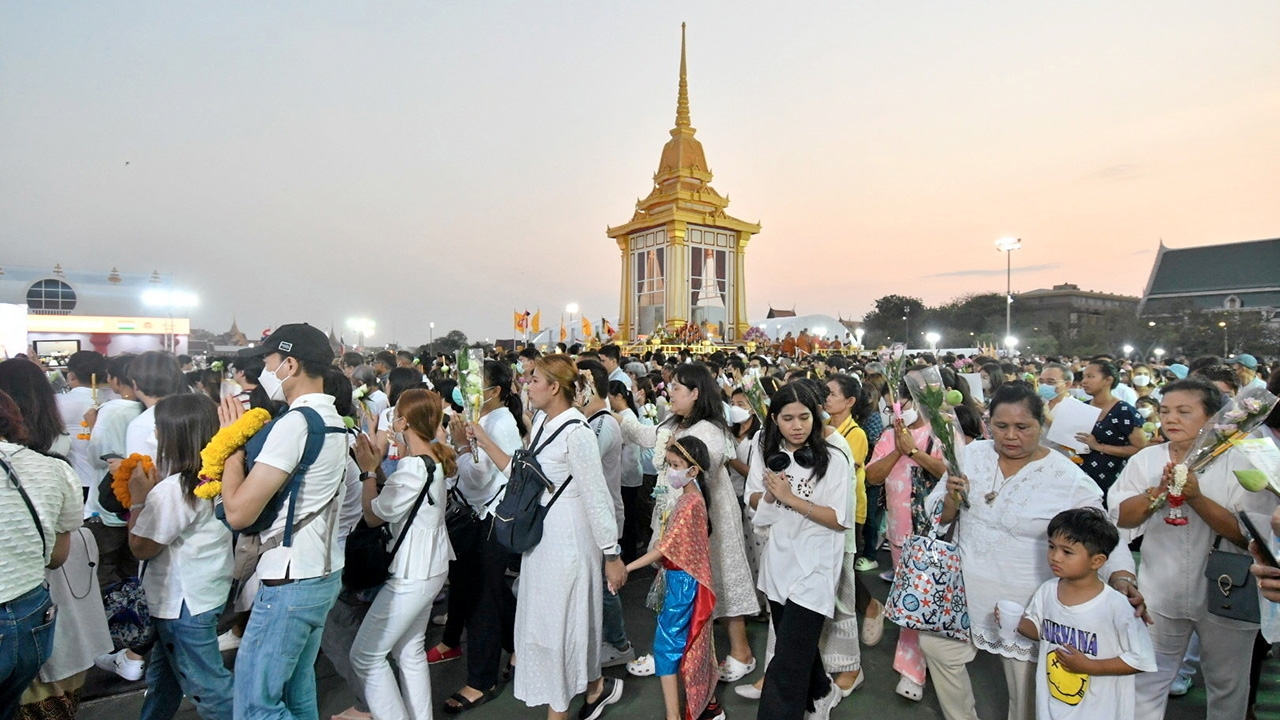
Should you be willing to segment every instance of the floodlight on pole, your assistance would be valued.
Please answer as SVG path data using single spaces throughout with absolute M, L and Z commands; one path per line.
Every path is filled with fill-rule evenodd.
M 1011 307 L 1013 300 L 1011 290 L 1011 260 L 1012 252 L 1021 248 L 1021 238 L 1005 237 L 997 240 L 995 244 L 998 250 L 1006 253 L 1007 264 L 1006 273 L 1006 337 L 1011 337 Z

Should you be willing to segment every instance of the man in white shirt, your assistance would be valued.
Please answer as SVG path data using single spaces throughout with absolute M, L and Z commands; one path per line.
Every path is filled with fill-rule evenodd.
M 72 440 L 68 460 L 80 479 L 83 487 L 93 487 L 96 483 L 95 471 L 87 455 L 88 433 L 80 427 L 86 411 L 95 405 L 95 396 L 99 387 L 103 388 L 100 392 L 104 393 L 107 380 L 105 359 L 100 353 L 93 351 L 78 351 L 68 358 L 66 376 L 69 391 L 56 396 L 58 408 L 67 432 Z M 109 397 L 98 397 L 99 402 L 105 402 Z
M 622 382 L 629 391 L 633 389 L 632 378 L 620 367 L 621 353 L 619 346 L 611 343 L 602 346 L 599 351 L 600 361 L 607 373 L 608 382 L 616 380 Z
M 1224 362 L 1233 368 L 1239 380 L 1239 391 L 1243 391 L 1248 388 L 1255 387 L 1265 389 L 1267 381 L 1258 374 L 1258 360 L 1251 354 L 1244 353 L 1229 359 Z
M 259 346 L 241 352 L 242 356 L 262 356 L 266 365 L 258 382 L 272 400 L 288 402 L 291 411 L 274 424 L 250 472 L 245 476 L 243 450 L 227 460 L 223 478 L 223 508 L 230 527 L 242 530 L 254 523 L 272 498 L 286 488 L 302 460 L 310 433 L 305 413 L 291 410 L 308 407 L 321 417 L 326 428 L 320 453 L 298 480 L 292 529 L 287 529 L 289 500 L 285 500 L 272 525 L 259 536 L 264 545 L 291 534 L 291 545 L 283 542 L 262 554 L 257 570 L 261 582 L 236 660 L 235 677 L 235 716 L 247 718 L 287 717 L 314 718 L 318 715 L 314 669 L 326 616 L 337 598 L 344 563 L 336 535 L 347 464 L 347 438 L 332 396 L 324 395 L 324 379 L 335 357 L 324 332 L 304 323 L 282 325 Z M 238 403 L 224 403 L 223 412 L 234 411 Z
M 613 501 L 616 528 L 624 527 L 624 506 L 621 487 L 623 452 L 623 445 L 621 431 L 607 404 L 609 378 L 604 363 L 590 359 L 582 359 L 577 362 L 578 370 L 586 376 L 588 392 L 581 400 L 579 408 L 596 434 L 600 450 L 603 473 Z M 620 599 L 615 593 L 604 592 L 603 644 L 601 650 L 601 666 L 607 667 L 623 664 L 635 658 L 634 649 L 627 637 Z

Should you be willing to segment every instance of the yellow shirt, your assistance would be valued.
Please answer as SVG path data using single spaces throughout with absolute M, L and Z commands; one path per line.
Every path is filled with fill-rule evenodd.
M 853 454 L 853 461 L 855 465 L 857 504 L 855 514 L 855 520 L 858 525 L 866 522 L 867 505 L 865 466 L 869 445 L 865 432 L 850 415 L 837 429 L 847 442 Z

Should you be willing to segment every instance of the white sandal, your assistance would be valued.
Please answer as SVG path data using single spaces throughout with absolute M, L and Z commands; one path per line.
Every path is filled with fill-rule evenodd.
M 924 686 L 920 684 L 916 683 L 905 676 L 902 676 L 895 690 L 897 694 L 909 700 L 916 702 L 920 702 L 923 697 Z
M 720 675 L 719 682 L 731 683 L 740 680 L 753 672 L 756 668 L 756 661 L 754 658 L 748 663 L 744 663 L 729 655 L 720 666 Z
M 626 668 L 628 673 L 633 676 L 640 677 L 644 677 L 653 676 L 656 672 L 656 665 L 653 655 L 646 654 L 628 662 Z

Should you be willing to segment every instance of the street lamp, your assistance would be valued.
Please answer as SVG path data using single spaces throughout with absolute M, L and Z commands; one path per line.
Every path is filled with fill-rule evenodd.
M 903 318 L 904 324 L 904 344 L 909 345 L 911 341 L 909 330 L 909 315 L 910 307 L 905 307 Z
M 1225 358 L 1229 356 L 1229 345 L 1227 323 L 1224 321 L 1219 321 L 1218 326 L 1222 329 L 1223 335 L 1223 357 Z
M 941 338 L 940 334 L 936 332 L 928 332 L 925 336 L 926 341 L 930 343 L 932 352 L 937 353 L 937 345 Z
M 433 321 L 429 323 L 429 339 L 430 353 L 434 358 L 434 332 L 435 324 Z
M 1165 354 L 1165 350 L 1162 348 L 1155 348 L 1153 352 L 1156 355 L 1157 363 L 1160 363 L 1163 355 Z
M 566 312 L 569 316 L 569 334 L 570 332 L 569 341 L 570 345 L 574 344 L 576 333 L 574 325 L 574 317 L 580 310 L 579 304 L 575 302 L 571 302 L 565 307 Z
M 1011 255 L 1014 250 L 1020 249 L 1021 245 L 1020 238 L 1007 237 L 997 240 L 995 244 L 998 250 L 1006 253 L 1007 264 L 1006 275 L 1007 282 L 1006 287 L 1006 338 L 1011 336 L 1011 306 L 1013 301 L 1011 290 Z
M 366 339 L 372 336 L 376 328 L 376 324 L 373 320 L 365 318 L 352 318 L 347 321 L 347 327 L 357 333 L 357 347 L 363 350 Z
M 863 346 L 862 345 L 863 338 L 865 334 L 865 330 L 861 327 L 855 329 L 854 334 L 857 344 L 858 350 L 861 351 Z
M 1131 344 L 1127 344 L 1122 347 L 1124 352 L 1127 360 L 1129 357 L 1133 352 L 1134 348 Z
M 1013 352 L 1017 345 L 1018 339 L 1011 335 L 1007 335 L 1004 339 L 1004 344 L 1006 348 L 1007 357 L 1012 357 Z

